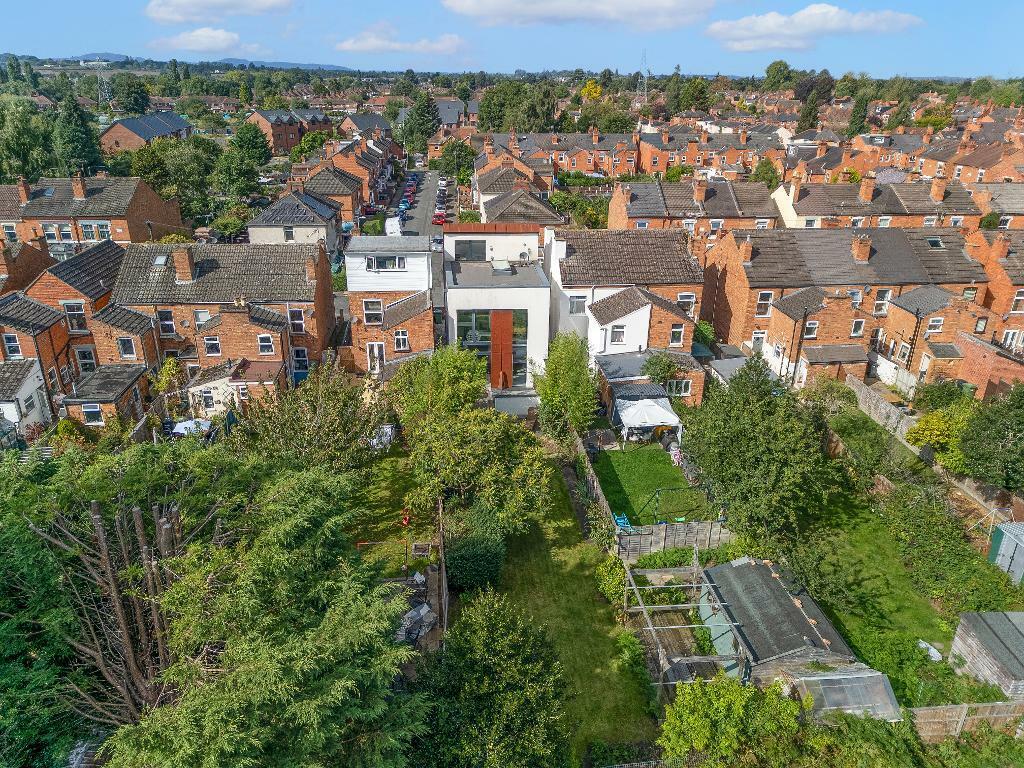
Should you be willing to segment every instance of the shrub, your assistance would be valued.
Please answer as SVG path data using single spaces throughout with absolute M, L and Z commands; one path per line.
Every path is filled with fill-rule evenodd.
M 646 660 L 646 650 L 637 635 L 632 630 L 624 630 L 616 639 L 618 650 L 617 666 L 626 676 L 635 681 L 640 688 L 644 690 L 649 714 L 655 715 L 657 711 L 657 702 Z
M 998 229 L 1000 217 L 1000 213 L 993 211 L 983 216 L 980 220 L 980 228 L 987 230 L 994 230 Z
M 446 550 L 446 560 L 449 582 L 455 588 L 465 590 L 482 588 L 496 583 L 500 575 L 506 552 L 505 544 L 499 537 L 483 533 L 475 533 L 457 540 Z
M 615 527 L 605 510 L 595 501 L 586 506 L 586 515 L 588 526 L 589 540 L 597 546 L 606 551 L 611 551 L 615 543 Z
M 479 223 L 481 220 L 481 215 L 479 211 L 468 209 L 459 210 L 458 219 L 460 223 Z
M 589 753 L 590 759 L 589 764 L 596 768 L 649 761 L 657 759 L 661 751 L 654 745 L 649 743 L 608 743 L 600 740 L 591 743 Z
M 598 588 L 602 595 L 614 606 L 620 611 L 623 607 L 623 601 L 626 582 L 624 566 L 619 558 L 614 555 L 609 555 L 595 568 L 598 581 Z
M 384 218 L 380 216 L 365 221 L 360 227 L 362 235 L 378 236 L 383 234 L 384 228 Z
M 913 402 L 915 408 L 925 412 L 937 410 L 948 406 L 961 399 L 965 398 L 966 394 L 959 384 L 953 380 L 941 380 L 922 385 L 916 390 Z

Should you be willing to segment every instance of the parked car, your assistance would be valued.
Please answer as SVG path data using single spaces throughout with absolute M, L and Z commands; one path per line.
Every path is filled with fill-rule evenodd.
M 437 225 L 442 225 L 446 223 L 446 214 L 442 212 L 438 213 L 436 212 L 432 218 L 432 224 Z
M 443 250 L 443 236 L 433 236 L 430 241 L 430 250 L 435 252 L 439 252 Z

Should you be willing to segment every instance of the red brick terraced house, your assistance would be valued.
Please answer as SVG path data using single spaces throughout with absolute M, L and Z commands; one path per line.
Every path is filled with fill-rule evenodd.
M 108 154 L 115 154 L 126 151 L 133 151 L 150 144 L 156 139 L 165 138 L 186 139 L 192 134 L 192 127 L 189 122 L 173 111 L 161 111 L 139 116 L 120 119 L 115 121 L 100 134 L 100 144 L 103 151 Z
M 892 302 L 920 286 L 936 286 L 977 306 L 978 315 L 985 314 L 989 279 L 979 259 L 968 251 L 963 234 L 957 229 L 928 228 L 912 229 L 878 228 L 870 229 L 782 229 L 731 233 L 708 251 L 703 317 L 712 322 L 718 339 L 749 352 L 761 352 L 776 372 L 798 384 L 817 372 L 807 370 L 818 364 L 835 376 L 840 367 L 861 366 L 865 357 L 851 349 L 858 346 L 871 360 L 871 372 L 890 383 L 914 384 L 917 375 L 909 373 L 898 346 L 887 335 L 885 324 Z M 775 316 L 780 312 L 788 317 L 784 320 Z
M 0 295 L 25 288 L 44 271 L 56 263 L 49 255 L 45 242 L 40 240 L 32 244 L 17 242 L 0 241 Z
M 0 365 L 30 360 L 35 362 L 35 368 L 21 366 L 22 381 L 30 377 L 38 383 L 30 391 L 40 391 L 29 403 L 22 399 L 20 415 L 34 417 L 30 420 L 48 422 L 65 394 L 71 391 L 73 379 L 73 368 L 66 321 L 63 314 L 18 292 L 0 297 Z M 7 367 L 3 370 L 8 373 L 15 369 Z
M 779 212 L 766 185 L 760 182 L 734 182 L 723 179 L 690 178 L 675 182 L 633 182 L 616 184 L 609 206 L 608 229 L 654 229 L 681 228 L 692 234 L 713 238 L 732 230 L 774 228 L 777 224 Z
M 973 184 L 969 186 L 973 193 L 973 200 L 979 207 L 983 215 L 994 213 L 998 214 L 997 228 L 1001 230 L 1024 230 L 1024 183 L 1000 183 L 991 183 Z
M 257 125 L 266 137 L 274 155 L 286 155 L 300 142 L 306 133 L 316 131 L 330 132 L 333 128 L 333 123 L 323 111 L 304 109 L 290 109 L 288 110 L 256 110 L 247 117 L 246 121 Z
M 983 298 L 983 305 L 992 312 L 992 323 L 989 329 L 991 341 L 1010 353 L 1024 356 L 1024 230 L 1000 231 L 980 231 L 970 234 L 967 240 L 968 252 L 982 264 L 989 280 L 988 290 Z
M 6 242 L 32 242 L 40 237 L 45 238 L 51 256 L 59 261 L 94 243 L 109 240 L 119 243 L 144 242 L 172 234 L 190 233 L 182 221 L 177 200 L 164 201 L 145 181 L 137 177 L 74 177 L 69 178 L 43 178 L 32 184 L 22 180 L 13 185 L 0 185 L 0 231 Z
M 176 355 L 192 374 L 228 359 L 283 360 L 292 381 L 302 381 L 312 364 L 323 360 L 336 326 L 329 259 L 323 245 L 212 244 L 178 245 L 129 245 L 111 295 L 117 305 L 149 316 L 155 324 L 161 359 Z

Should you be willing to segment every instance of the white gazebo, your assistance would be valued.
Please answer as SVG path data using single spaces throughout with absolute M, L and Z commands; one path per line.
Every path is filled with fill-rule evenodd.
M 622 426 L 622 439 L 628 442 L 631 431 L 647 430 L 662 427 L 675 429 L 677 442 L 681 439 L 681 421 L 673 409 L 668 396 L 663 387 L 653 384 L 633 384 L 614 388 L 615 411 Z

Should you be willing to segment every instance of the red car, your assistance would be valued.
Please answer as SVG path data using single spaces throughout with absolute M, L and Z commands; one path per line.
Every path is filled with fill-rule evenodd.
M 432 219 L 432 224 L 437 225 L 442 225 L 446 223 L 446 215 L 442 213 L 435 213 Z

